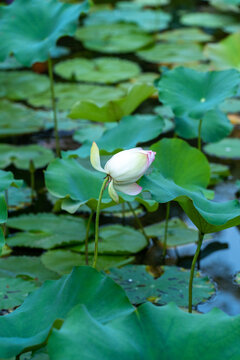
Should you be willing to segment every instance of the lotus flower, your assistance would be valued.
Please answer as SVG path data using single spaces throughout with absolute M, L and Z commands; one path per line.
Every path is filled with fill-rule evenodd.
M 107 162 L 104 168 L 102 168 L 100 161 L 99 149 L 96 143 L 94 141 L 91 148 L 90 160 L 93 167 L 97 170 L 106 174 L 109 179 L 109 183 L 108 190 L 110 196 L 114 201 L 118 203 L 119 199 L 117 192 L 118 190 L 126 194 L 131 195 L 137 195 L 142 191 L 142 187 L 135 182 L 140 179 L 151 165 L 155 158 L 156 153 L 150 150 L 144 150 L 141 148 L 135 148 L 127 150 L 122 151 L 116 154 L 110 158 Z

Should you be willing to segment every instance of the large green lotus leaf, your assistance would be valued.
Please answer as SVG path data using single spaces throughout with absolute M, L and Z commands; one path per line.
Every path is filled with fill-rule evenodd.
M 83 58 L 77 58 L 71 59 L 58 63 L 55 67 L 55 73 L 62 77 L 66 79 L 74 79 L 78 81 L 90 82 L 105 83 L 109 84 L 114 83 L 138 76 L 140 73 L 140 67 L 136 63 L 118 58 L 105 57 L 102 57 L 91 60 Z
M 69 111 L 74 104 L 78 101 L 84 100 L 91 101 L 100 105 L 104 104 L 111 100 L 117 99 L 124 95 L 124 91 L 119 88 L 107 86 L 104 87 L 99 85 L 80 84 L 64 83 L 57 83 L 55 86 L 55 93 L 57 101 L 57 106 L 58 110 Z M 48 89 L 37 96 L 33 96 L 28 99 L 29 104 L 36 107 L 44 107 L 51 108 L 51 99 L 50 90 Z
M 221 41 L 217 43 L 213 44 L 208 44 L 205 48 L 204 52 L 206 57 L 211 60 L 211 62 L 215 69 L 221 70 L 225 69 L 234 68 L 240 71 L 240 33 L 235 33 L 225 38 Z
M 188 292 L 190 271 L 174 266 L 165 266 L 161 267 L 162 273 L 159 278 L 155 278 L 149 267 L 144 265 L 129 265 L 119 269 L 110 269 L 109 276 L 120 285 L 122 286 L 131 302 L 136 305 L 149 301 L 159 305 L 163 305 L 173 301 L 179 306 L 187 307 L 188 303 Z M 195 305 L 209 298 L 214 292 L 214 287 L 207 277 L 203 277 L 197 272 L 193 285 L 193 304 Z
M 80 352 L 82 358 L 86 360 L 99 359 L 132 360 L 136 359 L 159 360 L 168 360 L 172 359 L 185 360 L 199 359 L 204 360 L 217 359 L 221 360 L 225 359 L 238 360 L 240 356 L 239 341 L 240 316 L 229 316 L 217 308 L 206 314 L 189 314 L 179 308 L 173 303 L 159 307 L 146 303 L 137 308 L 132 314 L 103 325 L 94 319 L 82 305 L 76 306 L 67 318 L 60 330 L 54 329 L 49 339 L 48 350 L 51 360 L 63 360 L 67 359 L 78 360 Z M 94 347 L 92 346 L 94 338 Z
M 91 50 L 99 51 L 105 53 L 124 53 L 133 52 L 154 42 L 153 36 L 147 34 L 136 25 L 134 24 L 127 24 L 121 23 L 119 24 L 106 24 L 86 26 L 78 29 L 75 35 L 76 39 L 83 41 L 85 47 Z
M 67 274 L 71 272 L 72 268 L 75 266 L 81 266 L 86 264 L 85 254 L 79 254 L 75 252 L 68 250 L 50 250 L 45 253 L 41 256 L 41 260 L 46 268 L 61 275 Z M 121 256 L 113 255 L 98 255 L 97 268 L 99 270 L 107 270 L 113 267 L 123 266 L 132 262 L 133 262 L 134 258 L 133 256 L 119 255 Z M 93 256 L 91 253 L 88 257 L 89 264 L 93 264 Z
M 31 256 L 9 256 L 11 257 L 1 258 L 0 261 L 0 278 L 4 278 L 9 277 L 13 278 L 17 277 L 30 278 L 34 280 L 39 283 L 43 282 L 50 279 L 56 279 L 59 277 L 56 273 L 45 268 L 39 257 L 35 256 L 29 257 Z
M 200 120 L 206 113 L 208 111 L 212 110 L 225 99 L 234 95 L 236 92 L 240 79 L 240 74 L 237 70 L 232 70 L 205 72 L 200 72 L 184 67 L 179 67 L 163 74 L 163 75 L 158 83 L 159 98 L 165 105 L 169 105 L 177 116 L 189 115 L 189 116 Z
M 198 231 L 192 228 L 189 228 L 183 221 L 178 218 L 173 218 L 168 221 L 167 243 L 167 247 L 169 248 L 184 245 L 191 243 L 197 242 L 198 238 Z M 150 238 L 155 237 L 159 238 L 159 240 L 162 244 L 164 242 L 165 222 L 164 220 L 163 222 L 150 225 L 144 228 L 146 233 Z
M 95 103 L 92 99 L 88 101 L 83 99 L 75 103 L 70 112 L 69 117 L 75 119 L 83 118 L 94 121 L 105 122 L 110 122 L 119 121 L 124 116 L 129 115 L 145 100 L 154 93 L 155 89 L 152 85 L 144 84 L 133 84 L 126 94 L 115 100 L 113 99 L 106 99 L 104 104 Z
M 204 146 L 204 150 L 208 155 L 217 157 L 221 158 L 232 159 L 240 159 L 240 139 L 236 138 L 226 138 L 214 144 L 209 144 Z
M 197 28 L 178 28 L 180 29 L 171 30 L 159 33 L 157 36 L 158 40 L 166 41 L 176 43 L 191 42 L 189 43 L 198 42 L 203 42 L 210 41 L 212 40 L 212 36 L 208 34 Z
M 50 86 L 48 77 L 44 75 L 40 75 L 29 71 L 16 71 L 6 72 L 0 71 L 0 97 L 5 97 L 12 100 L 25 100 L 30 97 L 37 96 L 42 92 L 47 90 Z
M 16 146 L 8 144 L 0 144 L 0 168 L 4 168 L 12 164 L 17 168 L 25 170 L 29 170 L 30 162 L 32 160 L 34 164 L 35 169 L 45 167 L 54 157 L 53 152 L 50 150 L 39 145 L 34 145 Z
M 144 249 L 148 245 L 146 240 L 142 233 L 130 227 L 114 224 L 116 225 L 110 225 L 104 226 L 100 228 L 99 236 L 101 240 L 99 240 L 99 244 L 98 253 L 101 254 L 122 255 L 129 254 L 134 254 Z M 85 249 L 85 246 L 79 246 L 71 249 L 77 251 L 84 253 Z M 92 241 L 89 245 L 89 253 L 94 253 L 94 244 Z
M 25 232 L 16 233 L 9 237 L 7 240 L 8 245 L 13 247 L 17 246 L 24 247 L 50 249 L 59 246 L 83 242 L 86 236 L 86 224 L 84 219 L 66 215 L 59 215 L 59 216 L 49 213 L 39 213 L 37 214 L 32 214 L 22 215 L 18 217 L 13 217 L 8 220 L 8 227 L 20 230 L 25 230 Z M 90 236 L 92 233 L 92 229 L 90 229 Z
M 204 115 L 202 123 L 201 133 L 201 137 L 204 142 L 216 142 L 221 140 L 226 137 L 232 132 L 233 126 L 230 122 L 228 118 L 225 114 L 218 110 L 210 110 Z M 178 135 L 183 138 L 188 139 L 197 138 L 198 134 L 199 120 L 192 119 L 187 116 L 183 117 L 179 117 L 175 118 L 175 130 Z
M 30 281 L 30 280 L 27 281 L 20 278 L 13 278 L 5 277 L 7 278 L 0 277 L 0 286 L 1 290 L 0 295 L 0 309 L 10 309 L 15 307 L 21 305 L 24 300 L 30 292 L 34 291 L 37 287 L 34 281 Z
M 47 116 L 45 118 L 43 112 L 35 111 L 22 105 L 13 103 L 5 100 L 0 100 L 0 137 L 17 135 L 35 132 L 37 132 L 44 128 L 44 122 Z
M 170 42 L 168 43 L 158 43 L 151 47 L 138 51 L 137 54 L 140 58 L 146 61 L 156 63 L 177 63 L 182 64 L 202 60 L 203 58 L 202 49 L 201 45 L 193 43 L 186 43 L 188 42 L 180 43 L 174 43 Z
M 9 6 L 0 8 L 0 25 L 1 31 L 0 60 L 3 61 L 12 52 L 16 59 L 25 66 L 29 66 L 38 61 L 44 61 L 48 59 L 50 51 L 55 46 L 58 39 L 65 35 L 73 35 L 76 30 L 80 14 L 88 12 L 88 1 L 84 1 L 82 4 L 76 5 L 65 4 L 56 0 L 48 0 L 44 1 L 38 0 L 17 0 Z
M 74 201 L 79 202 L 78 206 L 86 204 L 91 208 L 96 209 L 98 199 L 104 176 L 99 172 L 94 172 L 89 170 L 84 167 L 76 160 L 72 158 L 66 159 L 56 159 L 49 165 L 45 174 L 45 180 L 48 191 L 54 196 L 63 200 L 66 197 L 70 198 Z M 105 190 L 102 201 L 102 207 L 106 206 L 110 206 L 114 204 Z
M 206 191 L 206 187 L 209 181 L 210 168 L 206 158 L 199 150 L 191 147 L 181 139 L 164 139 L 152 146 L 152 150 L 156 151 L 157 155 L 153 165 L 154 171 L 149 175 L 141 179 L 140 183 L 144 188 L 149 190 L 154 200 L 163 203 L 173 200 L 178 201 L 188 216 L 202 233 L 211 233 L 235 226 L 240 224 L 240 203 L 236 200 L 227 202 L 219 203 L 207 200 L 203 195 L 209 195 Z
M 98 147 L 102 150 L 106 150 L 102 153 L 111 153 L 117 150 L 123 150 L 135 147 L 139 143 L 146 142 L 155 138 L 159 136 L 162 132 L 164 125 L 164 121 L 160 116 L 156 115 L 149 115 L 136 115 L 123 117 L 117 125 L 111 129 L 105 131 L 101 137 L 97 139 Z M 77 152 L 77 155 L 81 157 L 85 157 L 89 156 L 92 143 L 93 139 L 84 143 Z
M 58 280 L 52 280 L 46 281 L 42 287 L 30 295 L 25 301 L 23 305 L 10 314 L 0 318 L 0 354 L 1 358 L 7 358 L 18 354 L 25 349 L 29 348 L 42 344 L 46 339 L 54 323 L 58 319 L 64 319 L 71 309 L 78 304 L 84 304 L 92 315 L 102 323 L 127 314 L 134 310 L 121 288 L 110 279 L 104 275 L 99 273 L 91 267 L 77 267 L 68 276 L 64 276 Z
M 181 16 L 180 20 L 181 24 L 189 26 L 197 26 L 209 28 L 222 28 L 229 25 L 236 23 L 236 19 L 232 16 L 223 14 L 211 13 L 196 12 L 194 13 L 188 13 Z
M 133 23 L 139 26 L 143 30 L 147 32 L 152 32 L 162 30 L 167 28 L 169 23 L 171 19 L 171 15 L 167 13 L 160 10 L 140 9 L 136 7 L 131 9 L 122 7 L 114 10 L 105 10 L 93 12 L 84 22 L 87 26 L 91 25 L 112 24 L 123 22 L 124 23 Z

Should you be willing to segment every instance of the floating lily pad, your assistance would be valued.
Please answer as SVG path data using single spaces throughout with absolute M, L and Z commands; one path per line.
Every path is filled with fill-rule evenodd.
M 170 0 L 134 0 L 134 3 L 138 4 L 142 6 L 158 6 L 165 5 L 169 4 Z
M 0 70 L 7 70 L 18 69 L 23 67 L 23 65 L 18 62 L 13 56 L 11 56 L 7 57 L 3 62 L 0 62 Z
M 140 71 L 140 67 L 136 63 L 118 58 L 105 58 L 104 57 L 91 60 L 81 58 L 76 58 L 68 60 L 58 63 L 55 67 L 55 72 L 60 76 L 66 79 L 71 79 L 73 78 L 78 81 L 105 83 L 109 84 L 125 80 L 139 75 Z
M 146 61 L 156 63 L 177 63 L 181 64 L 190 62 L 194 61 L 198 61 L 203 59 L 202 49 L 201 45 L 193 43 L 174 43 L 168 42 L 170 43 L 159 43 L 149 48 L 138 51 L 137 54 L 140 58 Z
M 38 347 L 45 342 L 54 323 L 58 319 L 64 319 L 76 304 L 84 304 L 91 314 L 103 323 L 130 313 L 133 309 L 123 291 L 109 278 L 99 273 L 91 267 L 83 267 L 75 268 L 71 274 L 58 280 L 52 280 L 45 282 L 43 286 L 26 299 L 23 305 L 11 314 L 0 317 L 0 358 L 7 358 L 18 355 L 24 350 Z M 11 281 L 17 279 L 7 279 Z M 98 299 L 97 303 L 94 299 Z M 58 322 L 59 325 L 63 322 Z
M 85 47 L 91 50 L 100 51 L 104 53 L 124 53 L 133 52 L 154 42 L 154 39 L 151 35 L 147 34 L 136 25 L 134 24 L 126 24 L 122 23 L 120 24 L 106 24 L 86 26 L 78 29 L 75 35 L 76 39 L 83 41 Z
M 155 90 L 153 86 L 139 83 L 131 86 L 126 94 L 115 100 L 113 99 L 106 99 L 104 104 L 94 103 L 93 99 L 87 100 L 81 100 L 75 103 L 70 112 L 69 117 L 75 119 L 82 118 L 94 121 L 105 122 L 111 122 L 118 121 L 124 116 L 129 115 L 145 100 L 151 95 L 153 94 Z
M 205 54 L 207 58 L 211 60 L 211 62 L 215 69 L 221 70 L 225 69 L 234 68 L 240 71 L 240 33 L 235 33 L 225 38 L 221 41 L 217 43 L 213 44 L 208 44 L 205 48 Z
M 176 116 L 188 115 L 193 118 L 200 119 L 207 113 L 205 112 L 212 110 L 225 99 L 232 96 L 236 93 L 240 78 L 240 74 L 237 70 L 232 70 L 205 72 L 200 72 L 184 67 L 179 67 L 163 74 L 163 75 L 158 83 L 159 99 L 166 105 L 171 107 Z
M 196 354 L 200 360 L 219 359 L 228 359 L 237 360 L 240 356 L 240 350 L 238 345 L 240 320 L 239 316 L 229 316 L 216 308 L 205 314 L 190 314 L 181 310 L 173 303 L 163 306 L 157 306 L 147 303 L 138 307 L 134 313 L 103 325 L 94 319 L 82 305 L 77 306 L 69 315 L 60 330 L 54 329 L 49 339 L 48 348 L 51 360 L 63 360 L 68 359 L 77 360 L 80 352 L 82 357 L 87 359 L 90 347 L 93 358 L 98 359 L 106 358 L 119 360 L 123 358 L 127 360 L 138 359 L 146 359 L 150 360 L 165 359 L 191 360 Z M 95 338 L 94 348 L 91 344 Z M 204 333 L 204 344 L 202 339 Z
M 191 42 L 189 43 L 200 42 L 205 42 L 210 41 L 212 40 L 212 36 L 208 34 L 197 28 L 179 28 L 179 29 L 162 32 L 157 35 L 158 40 L 159 40 L 176 43 Z
M 221 140 L 229 135 L 233 131 L 233 126 L 225 114 L 218 110 L 212 110 L 207 112 L 204 116 L 202 120 L 201 137 L 204 142 L 216 142 Z M 178 135 L 183 138 L 188 139 L 197 138 L 198 134 L 199 120 L 192 119 L 186 116 L 187 117 L 179 117 L 175 118 L 175 130 Z
M 136 305 L 149 301 L 154 303 L 163 305 L 173 301 L 179 306 L 187 307 L 188 303 L 188 292 L 190 271 L 173 266 L 166 266 L 162 267 L 163 273 L 157 280 L 151 272 L 150 268 L 144 265 L 129 265 L 119 269 L 111 269 L 109 274 L 112 279 L 122 286 L 131 302 Z M 195 305 L 209 298 L 214 292 L 214 286 L 210 282 L 208 277 L 201 277 L 199 273 L 196 273 L 193 285 L 193 304 Z
M 210 163 L 210 168 L 211 172 L 210 179 L 210 185 L 214 185 L 222 181 L 230 175 L 230 173 L 229 166 L 221 164 L 215 163 Z
M 25 134 L 39 131 L 44 128 L 44 122 L 45 118 L 43 112 L 38 112 L 19 104 L 17 104 L 4 100 L 0 100 L 0 137 Z
M 110 100 L 118 99 L 124 94 L 123 90 L 114 87 L 106 86 L 83 84 L 61 83 L 57 83 L 55 86 L 55 91 L 57 103 L 58 110 L 69 111 L 74 104 L 78 101 L 83 100 L 88 100 L 98 104 L 103 104 Z M 29 104 L 36 107 L 44 107 L 51 108 L 51 101 L 50 90 L 48 89 L 47 91 L 43 92 L 34 98 L 33 96 L 28 99 Z
M 32 281 L 26 281 L 22 279 L 18 278 L 1 278 L 0 276 L 0 289 L 1 287 L 0 296 L 0 309 L 10 309 L 15 307 L 21 305 L 24 300 L 28 295 L 29 293 L 33 291 L 37 288 L 35 283 Z
M 102 153 L 111 153 L 117 150 L 122 150 L 131 148 L 135 147 L 139 143 L 143 143 L 153 139 L 157 137 L 161 134 L 164 127 L 164 122 L 160 116 L 156 115 L 149 115 L 136 115 L 123 117 L 120 121 L 117 126 L 105 131 L 97 140 L 98 145 Z M 84 143 L 77 152 L 77 155 L 81 157 L 85 157 L 89 156 L 92 143 L 91 140 Z
M 38 61 L 44 61 L 48 59 L 50 50 L 55 46 L 58 39 L 65 35 L 73 35 L 76 30 L 80 14 L 87 11 L 89 6 L 86 0 L 82 4 L 76 5 L 72 5 L 53 0 L 44 1 L 38 0 L 18 0 L 9 6 L 0 6 L 0 24 L 1 32 L 0 59 L 3 61 L 12 52 L 18 61 L 24 65 L 29 66 Z
M 35 169 L 45 167 L 54 157 L 54 156 L 52 151 L 43 147 L 39 145 L 33 145 L 17 146 L 6 144 L 0 144 L 0 168 L 4 168 L 12 164 L 17 168 L 25 170 L 28 170 L 30 165 L 30 161 L 33 161 Z
M 24 186 L 20 187 L 22 188 L 10 187 L 8 190 L 8 211 L 15 211 L 26 208 L 26 207 L 31 206 L 32 202 L 32 192 L 31 188 Z M 34 191 L 34 196 L 36 196 L 36 194 Z
M 204 151 L 209 155 L 221 158 L 234 159 L 240 159 L 240 139 L 236 138 L 226 138 L 228 139 L 224 139 L 217 143 L 212 144 L 208 144 L 204 146 Z
M 92 25 L 107 24 L 114 24 L 119 22 L 128 23 L 133 23 L 139 26 L 143 31 L 150 32 L 159 31 L 167 28 L 169 23 L 171 19 L 171 15 L 167 13 L 160 10 L 142 9 L 136 7 L 128 8 L 122 6 L 114 10 L 105 10 L 93 12 L 85 21 L 86 26 Z
M 229 15 L 213 13 L 208 13 L 199 12 L 195 13 L 188 13 L 181 16 L 180 20 L 181 24 L 189 26 L 197 26 L 209 28 L 222 28 L 226 26 L 234 24 L 236 20 L 233 16 Z
M 17 277 L 30 278 L 38 284 L 50 279 L 57 279 L 59 276 L 55 273 L 45 268 L 42 263 L 39 257 L 33 256 L 35 257 L 25 256 L 11 256 L 9 257 L 0 259 L 0 278 L 4 278 L 9 277 L 13 278 Z
M 83 242 L 85 240 L 86 232 L 86 225 L 84 219 L 66 215 L 60 215 L 58 216 L 51 213 L 40 213 L 35 215 L 31 214 L 8 219 L 8 227 L 27 231 L 16 233 L 7 239 L 8 246 L 17 246 L 37 248 L 50 249 L 59 246 Z M 92 229 L 90 229 L 90 234 L 92 233 Z
M 41 256 L 41 260 L 46 268 L 61 275 L 67 274 L 71 272 L 74 266 L 80 266 L 86 264 L 85 259 L 85 255 L 76 253 L 69 250 L 52 250 L 48 251 Z M 116 267 L 125 265 L 131 263 L 134 259 L 134 257 L 124 256 L 98 255 L 97 270 L 107 270 L 112 267 Z M 89 255 L 88 260 L 89 258 L 89 264 L 93 264 L 93 255 Z
M 168 223 L 167 246 L 169 248 L 188 244 L 196 242 L 198 239 L 198 231 L 192 228 L 189 228 L 183 221 L 178 218 L 171 218 Z M 165 221 L 151 225 L 144 228 L 146 233 L 149 237 L 157 237 L 162 244 L 164 241 L 164 235 Z
M 18 71 L 4 72 L 0 71 L 0 97 L 5 97 L 12 100 L 25 100 L 31 97 L 36 96 L 42 92 L 47 90 L 50 86 L 49 80 L 47 76 L 38 74 L 28 71 Z
M 115 225 L 111 225 L 100 227 L 99 238 L 100 236 L 98 252 L 100 254 L 119 255 L 134 254 L 144 249 L 148 245 L 147 241 L 141 232 L 127 226 L 122 226 L 117 224 Z M 85 245 L 72 248 L 72 250 L 84 253 L 85 249 Z M 94 254 L 94 244 L 92 241 L 89 245 L 89 253 Z

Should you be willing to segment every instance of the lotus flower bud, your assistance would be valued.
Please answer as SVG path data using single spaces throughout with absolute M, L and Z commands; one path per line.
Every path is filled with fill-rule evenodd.
M 150 150 L 144 150 L 141 148 L 134 148 L 129 150 L 125 150 L 118 153 L 111 157 L 111 158 L 105 165 L 104 169 L 101 167 L 100 160 L 99 150 L 95 142 L 92 145 L 90 159 L 92 166 L 97 170 L 106 173 L 110 181 L 108 189 L 110 197 L 116 202 L 120 201 L 119 200 L 116 190 L 124 193 L 130 195 L 136 195 L 140 193 L 143 189 L 135 182 L 141 178 L 150 166 L 153 161 L 154 161 L 156 153 Z

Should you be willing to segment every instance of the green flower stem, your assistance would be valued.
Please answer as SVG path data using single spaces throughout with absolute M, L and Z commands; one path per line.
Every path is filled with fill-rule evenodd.
M 148 245 L 149 243 L 149 238 L 145 231 L 143 226 L 140 220 L 136 214 L 136 213 L 133 208 L 131 204 L 129 203 L 131 202 L 127 202 L 128 205 L 135 219 L 135 220 L 137 223 L 142 233 L 147 241 Z
M 201 150 L 201 134 L 202 122 L 202 118 L 199 122 L 198 131 L 198 150 L 202 151 Z
M 30 160 L 29 170 L 30 172 L 30 178 L 31 194 L 31 199 L 33 202 L 34 197 L 35 183 L 35 169 L 34 164 L 32 160 Z
M 167 203 L 166 212 L 165 226 L 164 231 L 164 237 L 163 254 L 163 258 L 164 260 L 166 256 L 167 246 L 168 229 L 168 225 L 170 210 L 170 201 Z
M 204 233 L 203 235 L 200 231 L 198 234 L 198 237 L 197 248 L 194 256 L 193 259 L 191 267 L 189 285 L 189 295 L 188 312 L 191 313 L 192 313 L 192 289 L 193 283 L 194 273 L 196 262 L 198 258 L 201 249 L 202 241 L 203 243 Z
M 89 232 L 93 216 L 94 212 L 94 210 L 92 210 L 89 217 L 87 224 L 86 232 L 85 243 L 85 262 L 87 266 L 88 264 L 88 246 Z
M 52 66 L 52 62 L 50 57 L 49 55 L 48 62 L 48 70 L 50 82 L 50 86 L 51 96 L 52 106 L 54 122 L 54 128 L 56 147 L 56 151 L 57 157 L 61 157 L 60 145 L 59 141 L 58 126 L 57 113 L 55 95 L 54 86 L 53 71 Z
M 97 262 L 98 252 L 98 248 L 99 230 L 99 222 L 100 210 L 101 202 L 104 190 L 107 183 L 109 179 L 110 178 L 106 177 L 103 183 L 99 194 L 99 198 L 98 200 L 96 213 L 95 228 L 95 244 L 94 253 L 93 268 L 96 268 Z

